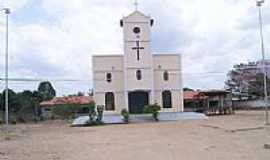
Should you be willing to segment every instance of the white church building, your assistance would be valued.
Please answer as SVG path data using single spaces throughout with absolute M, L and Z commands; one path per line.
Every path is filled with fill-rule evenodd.
M 121 113 L 121 110 L 125 108 L 131 113 L 142 113 L 145 105 L 157 103 L 161 106 L 161 112 L 183 112 L 183 93 L 182 78 L 181 55 L 177 53 L 170 53 L 156 54 L 151 52 L 151 30 L 154 24 L 154 20 L 137 10 L 132 13 L 120 21 L 120 25 L 123 29 L 124 50 L 124 54 L 114 55 L 94 55 L 92 59 L 93 63 L 93 75 L 94 99 L 97 105 L 105 105 L 105 113 Z

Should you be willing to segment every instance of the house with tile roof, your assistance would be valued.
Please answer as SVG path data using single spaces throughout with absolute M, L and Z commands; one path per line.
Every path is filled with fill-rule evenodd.
M 78 107 L 82 107 L 82 109 L 84 105 L 85 107 L 86 108 L 81 111 L 82 112 L 88 113 L 89 111 L 87 108 L 88 105 L 93 104 L 95 103 L 93 99 L 93 97 L 87 96 L 69 96 L 65 97 L 56 97 L 51 100 L 47 101 L 44 101 L 40 103 L 41 110 L 44 117 L 51 117 L 52 113 L 52 109 L 55 107 L 60 107 L 64 105 L 74 106 Z

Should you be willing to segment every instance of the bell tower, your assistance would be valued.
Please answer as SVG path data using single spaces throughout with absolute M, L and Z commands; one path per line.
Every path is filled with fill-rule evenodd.
M 154 103 L 154 78 L 153 61 L 153 57 L 151 51 L 151 29 L 155 21 L 149 17 L 138 11 L 137 2 L 135 2 L 135 11 L 126 17 L 123 17 L 120 22 L 120 25 L 123 29 L 124 51 L 124 73 L 125 85 L 126 105 L 128 102 L 128 94 L 132 92 L 139 91 L 143 91 L 149 93 L 149 103 Z
M 150 57 L 148 56 L 151 56 L 151 26 L 152 28 L 154 22 L 151 18 L 136 10 L 133 13 L 128 16 L 123 18 L 120 22 L 121 27 L 123 27 L 124 43 L 124 52 L 130 66 L 131 67 L 144 67 L 149 64 Z

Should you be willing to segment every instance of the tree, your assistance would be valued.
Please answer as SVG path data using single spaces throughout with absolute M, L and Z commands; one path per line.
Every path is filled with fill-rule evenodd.
M 94 93 L 93 89 L 89 89 L 88 95 L 91 97 L 95 94 Z
M 227 89 L 232 91 L 233 95 L 234 96 L 239 98 L 240 99 L 244 98 L 242 97 L 247 97 L 252 98 L 250 97 L 257 98 L 262 97 L 264 92 L 263 87 L 263 73 L 262 73 L 260 68 L 254 63 L 247 63 L 249 64 L 245 64 L 235 65 L 233 69 L 227 74 L 228 78 L 226 82 L 225 81 L 225 85 Z M 267 82 L 269 85 L 269 78 L 267 78 Z M 268 87 L 267 90 L 270 91 L 270 87 Z
M 9 97 L 9 107 L 10 119 L 14 121 L 16 121 L 18 120 L 22 122 L 32 121 L 34 120 L 36 121 L 40 115 L 41 114 L 41 110 L 39 106 L 40 100 L 41 100 L 40 97 L 39 93 L 37 91 L 31 92 L 33 91 L 26 90 L 22 92 L 15 93 L 13 90 L 9 89 L 8 91 Z M 1 111 L 5 111 L 5 89 L 0 95 L 0 109 Z
M 50 82 L 46 81 L 47 82 L 41 82 L 38 87 L 38 92 L 41 100 L 44 101 L 53 99 L 56 95 L 56 91 L 55 90 Z
M 77 94 L 77 96 L 84 96 L 84 93 L 79 91 Z
M 19 102 L 17 98 L 17 94 L 13 91 L 14 90 L 8 89 L 8 94 L 9 110 L 11 112 L 16 112 L 21 109 L 20 108 Z M 1 95 L 2 95 L 1 98 L 1 103 L 0 101 L 1 108 L 0 106 L 1 110 L 3 110 L 4 112 L 5 108 L 5 94 L 6 96 L 5 91 L 7 90 L 4 90 Z
M 258 73 L 257 75 L 256 73 L 255 80 L 250 82 L 250 86 L 248 92 L 251 95 L 258 97 L 264 97 L 264 74 L 260 73 Z M 270 88 L 270 86 L 268 85 L 267 86 L 267 90 L 269 94 Z M 270 84 L 270 81 L 268 77 L 267 79 L 267 84 L 269 84 Z
M 3 97 L 3 95 L 4 94 L 0 93 L 0 111 L 4 111 L 4 101 L 5 101 Z
M 182 91 L 195 91 L 193 89 L 186 87 L 182 89 L 184 90 Z
M 17 93 L 17 98 L 19 102 L 20 107 L 21 107 L 19 111 L 17 113 L 17 117 L 19 120 L 24 122 L 30 120 L 36 120 L 38 116 L 38 112 L 39 102 L 37 98 L 35 98 L 33 92 L 28 90 L 27 90 L 24 91 L 19 93 Z

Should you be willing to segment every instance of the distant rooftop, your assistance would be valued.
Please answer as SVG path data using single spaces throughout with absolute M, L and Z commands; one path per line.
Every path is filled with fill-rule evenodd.
M 84 105 L 94 103 L 94 101 L 92 97 L 88 96 L 69 96 L 67 97 L 56 97 L 51 100 L 47 101 L 44 101 L 40 103 L 41 108 L 42 107 L 46 107 L 55 105 L 68 104 L 73 104 Z

